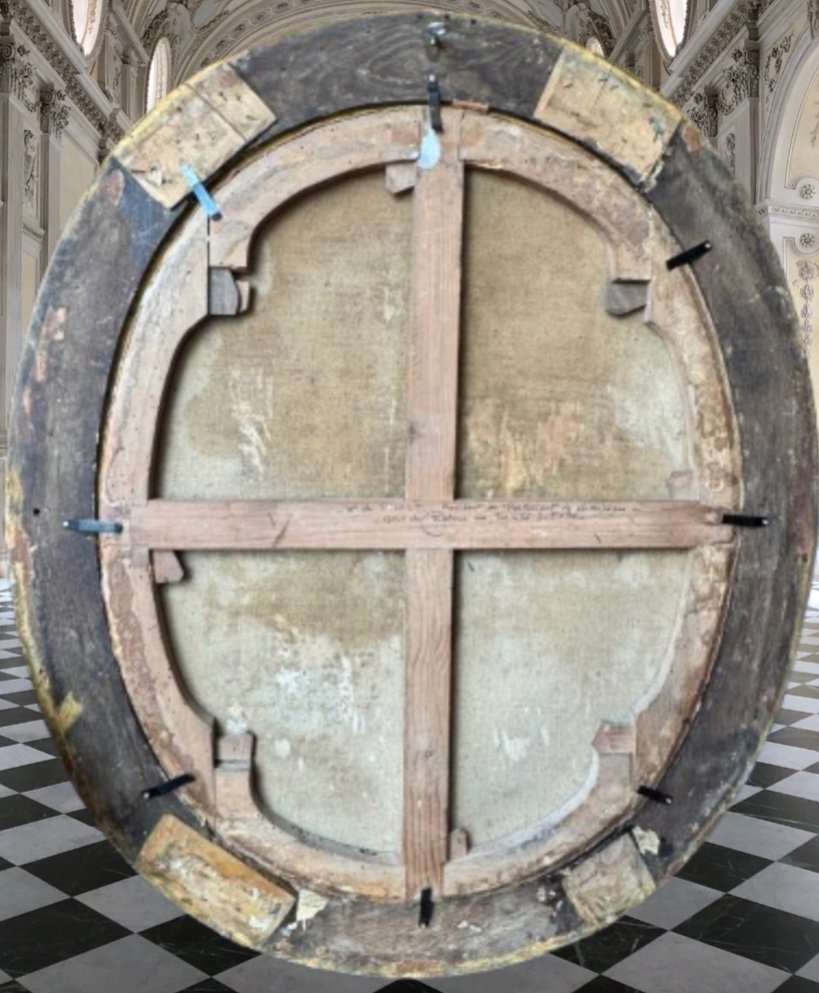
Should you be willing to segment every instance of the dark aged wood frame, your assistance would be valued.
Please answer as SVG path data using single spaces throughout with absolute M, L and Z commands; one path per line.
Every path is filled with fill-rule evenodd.
M 26 347 L 11 434 L 8 473 L 8 535 L 20 628 L 44 713 L 84 798 L 123 854 L 201 919 L 240 940 L 310 965 L 395 976 L 448 974 L 495 967 L 545 952 L 609 922 L 636 900 L 638 877 L 659 882 L 684 863 L 744 780 L 781 694 L 807 596 L 817 528 L 816 439 L 812 393 L 787 286 L 771 247 L 759 238 L 749 204 L 700 135 L 658 96 L 574 46 L 534 32 L 476 20 L 450 19 L 443 45 L 431 44 L 426 27 L 435 16 L 399 15 L 342 23 L 286 39 L 205 72 L 189 86 L 188 100 L 220 79 L 229 87 L 237 75 L 271 110 L 249 113 L 246 132 L 198 164 L 202 180 L 211 181 L 236 165 L 243 151 L 299 126 L 351 109 L 425 102 L 428 73 L 437 73 L 444 102 L 466 101 L 561 131 L 610 163 L 657 210 L 683 250 L 709 239 L 714 251 L 691 266 L 719 338 L 738 429 L 743 469 L 744 514 L 766 516 L 768 527 L 736 528 L 734 573 L 723 633 L 709 687 L 659 788 L 675 799 L 670 805 L 645 801 L 631 821 L 559 874 L 540 876 L 502 889 L 441 901 L 430 928 L 417 927 L 418 905 L 347 899 L 328 902 L 315 914 L 284 886 L 214 846 L 179 794 L 167 793 L 145 801 L 142 791 L 166 779 L 137 721 L 113 656 L 102 596 L 97 542 L 62 529 L 63 518 L 95 518 L 99 435 L 120 339 L 147 271 L 179 219 L 199 207 L 172 188 L 150 193 L 138 157 L 159 124 L 172 130 L 176 106 L 160 108 L 116 150 L 64 233 L 41 290 Z M 186 859 L 199 883 L 186 891 L 175 890 L 170 861 Z M 245 920 L 262 902 L 271 926 L 254 938 Z M 613 106 L 625 108 L 623 129 L 613 129 L 606 113 Z M 635 867 L 627 874 L 610 869 L 626 850 Z M 235 920 L 223 908 L 228 896 L 241 908 Z M 612 892 L 625 880 L 636 892 L 625 896 Z M 594 877 L 603 881 L 598 894 L 588 887 Z

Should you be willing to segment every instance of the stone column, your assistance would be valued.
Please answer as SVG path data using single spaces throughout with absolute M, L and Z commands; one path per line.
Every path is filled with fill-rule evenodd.
M 60 142 L 61 136 L 68 123 L 69 111 L 65 104 L 66 96 L 64 92 L 56 89 L 53 85 L 46 85 L 40 88 L 40 123 L 42 135 L 41 158 L 42 225 L 44 232 L 42 270 L 43 273 L 60 237 Z
M 0 471 L 5 479 L 8 413 L 14 387 L 23 334 L 21 315 L 25 108 L 22 97 L 34 74 L 31 65 L 26 59 L 27 51 L 15 38 L 8 22 L 0 20 Z M 7 574 L 7 558 L 3 531 L 0 527 L 0 575 Z M 0 508 L 0 519 L 5 512 Z

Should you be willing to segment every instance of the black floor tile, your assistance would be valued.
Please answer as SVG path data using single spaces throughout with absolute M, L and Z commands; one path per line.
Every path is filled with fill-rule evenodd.
M 790 725 L 811 715 L 811 713 L 791 709 L 781 708 L 776 714 L 773 723 L 785 725 Z
M 771 864 L 770 860 L 706 842 L 699 849 L 677 874 L 679 878 L 725 892 L 729 891 Z
M 26 914 L 18 915 L 0 923 L 0 968 L 12 977 L 18 977 L 128 936 L 131 932 L 75 900 L 66 900 Z
M 142 937 L 162 947 L 196 968 L 211 975 L 217 974 L 257 956 L 257 953 L 232 942 L 190 917 L 180 917 L 141 932 Z
M 804 672 L 791 672 L 788 677 L 790 682 L 797 682 L 801 684 L 811 682 L 819 678 L 819 674 Z
M 26 709 L 21 703 L 18 706 L 0 710 L 0 735 L 3 727 L 25 723 L 38 719 L 38 715 L 31 711 Z M 8 700 L 13 700 L 9 696 Z
M 757 762 L 752 771 L 747 781 L 751 785 L 763 788 L 767 788 L 784 779 L 792 775 L 795 770 L 785 768 L 761 762 Z
M 41 739 L 29 742 L 27 742 L 30 746 L 53 757 L 59 757 L 59 751 L 56 743 L 49 735 Z
M 666 932 L 662 929 L 625 917 L 592 936 L 558 950 L 554 954 L 592 971 L 602 973 L 660 936 Z
M 819 752 L 819 732 L 791 727 L 785 727 L 770 734 L 768 740 L 780 744 L 809 749 Z
M 91 813 L 88 809 L 82 809 L 82 810 L 74 812 L 68 815 L 74 819 L 93 827 L 99 827 L 98 823 Z
M 221 983 L 215 979 L 211 978 L 202 981 L 179 992 L 182 993 L 235 993 L 235 991 Z
M 788 696 L 799 697 L 812 698 L 814 699 L 819 698 L 819 686 L 812 686 L 804 684 L 798 687 L 795 687 L 788 691 Z
M 38 702 L 36 694 L 33 690 L 25 690 L 20 692 L 0 694 L 5 699 L 16 704 L 21 707 Z
M 632 987 L 628 987 L 610 978 L 604 976 L 600 976 L 576 990 L 575 993 L 643 993 Z
M 803 978 L 794 976 L 789 979 L 782 985 L 776 988 L 775 993 L 819 993 L 819 984 Z
M 808 842 L 787 855 L 780 860 L 781 862 L 817 872 L 819 872 L 819 836 L 812 839 Z M 819 884 L 819 878 L 816 883 Z
M 70 777 L 62 761 L 58 759 L 53 759 L 0 772 L 0 784 L 19 793 L 67 781 Z
M 179 993 L 235 993 L 235 991 L 221 983 L 217 980 L 212 978 L 200 982 L 193 986 L 189 987 L 183 990 Z M 2 993 L 2 988 L 0 988 L 0 993 Z
M 674 929 L 677 933 L 779 969 L 795 972 L 816 955 L 819 944 L 819 923 L 734 896 L 726 895 Z
M 806 771 L 815 773 L 819 773 L 819 762 L 815 763 L 815 764 L 808 767 L 803 771 Z
M 31 992 L 19 984 L 15 979 L 9 982 L 0 984 L 0 993 L 29 993 Z
M 0 857 L 0 871 L 9 868 L 13 867 L 14 864 Z
M 819 802 L 764 790 L 732 807 L 733 812 L 745 814 L 809 831 L 819 832 Z
M 18 743 L 11 739 L 3 738 L 5 737 L 0 736 L 0 747 L 10 746 Z
M 56 811 L 20 794 L 0 799 L 0 830 L 19 826 L 55 816 Z
M 24 870 L 71 896 L 90 891 L 136 874 L 129 864 L 125 861 L 108 841 L 102 841 L 27 864 Z
M 375 993 L 438 993 L 435 988 L 416 980 L 400 980 L 381 988 Z

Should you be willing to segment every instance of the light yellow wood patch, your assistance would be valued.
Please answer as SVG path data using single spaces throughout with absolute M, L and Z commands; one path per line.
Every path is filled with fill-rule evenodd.
M 594 927 L 599 927 L 612 921 L 626 910 L 645 900 L 654 892 L 656 885 L 631 835 L 623 835 L 585 859 L 567 873 L 563 880 L 565 892 L 584 921 Z
M 537 120 L 587 145 L 591 143 L 603 153 L 626 166 L 640 180 L 646 179 L 653 171 L 682 118 L 681 113 L 670 104 L 653 94 L 641 84 L 613 66 L 605 64 L 582 51 L 565 48 L 559 58 L 540 99 L 534 115 Z
M 140 852 L 136 867 L 140 873 L 188 913 L 246 947 L 258 948 L 279 927 L 295 903 L 296 897 L 292 893 L 260 874 L 171 815 L 166 815 L 157 824 Z
M 276 116 L 253 90 L 227 64 L 223 66 L 179 87 L 158 108 L 136 127 L 118 154 L 119 160 L 150 195 L 168 208 L 174 207 L 190 193 L 190 186 L 180 171 L 184 164 L 190 165 L 203 183 L 250 141 L 275 122 Z

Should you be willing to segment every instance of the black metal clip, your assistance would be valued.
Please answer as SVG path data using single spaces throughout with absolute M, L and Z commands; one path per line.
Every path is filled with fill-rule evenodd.
M 653 802 L 665 805 L 670 805 L 673 801 L 673 797 L 670 795 L 646 785 L 641 785 L 636 792 L 645 797 Z
M 142 795 L 144 799 L 152 799 L 172 793 L 194 781 L 195 777 L 191 774 L 184 774 L 157 785 L 143 790 Z
M 123 524 L 119 522 L 112 522 L 93 519 L 65 519 L 61 522 L 64 529 L 84 534 L 96 535 L 103 534 L 118 534 L 123 532 Z
M 422 891 L 421 896 L 419 912 L 419 926 L 428 928 L 431 924 L 434 913 L 434 905 L 431 888 L 427 888 Z
M 713 247 L 711 241 L 705 241 L 693 246 L 670 258 L 666 262 L 666 266 L 669 271 L 685 264 L 689 264 L 695 261 L 712 250 Z
M 762 516 L 735 514 L 724 514 L 722 518 L 722 524 L 739 527 L 754 528 L 766 527 L 770 522 L 768 517 Z
M 430 123 L 433 131 L 441 133 L 443 130 L 443 123 L 441 113 L 442 100 L 440 87 L 437 75 L 432 73 L 428 76 L 427 87 L 428 102 L 430 117 Z

